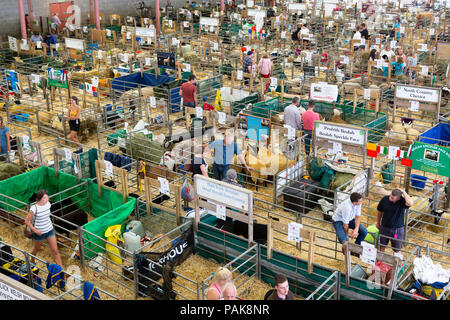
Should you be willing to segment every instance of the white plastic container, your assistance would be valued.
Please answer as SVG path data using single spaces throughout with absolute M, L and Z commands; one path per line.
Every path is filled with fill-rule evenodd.
M 141 237 L 145 236 L 145 230 L 141 222 L 137 220 L 133 220 L 129 222 L 126 227 L 127 230 L 136 234 L 140 236 Z
M 140 236 L 135 234 L 135 233 L 128 231 L 123 234 L 123 236 L 126 246 L 126 250 L 132 253 L 141 248 Z

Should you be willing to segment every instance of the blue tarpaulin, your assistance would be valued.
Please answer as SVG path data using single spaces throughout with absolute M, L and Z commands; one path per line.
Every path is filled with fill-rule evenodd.
M 149 73 L 143 73 L 142 78 L 140 72 L 116 78 L 111 81 L 113 90 L 126 91 L 131 90 L 135 88 L 139 85 L 142 85 L 143 87 L 152 86 L 157 86 L 164 83 L 170 82 L 175 80 L 174 76 L 167 75 L 159 75 L 156 80 L 155 74 Z
M 425 143 L 432 144 L 436 144 L 448 147 L 449 145 L 450 147 L 450 126 L 449 124 L 439 123 L 438 125 L 428 130 L 422 134 L 420 136 L 419 141 Z

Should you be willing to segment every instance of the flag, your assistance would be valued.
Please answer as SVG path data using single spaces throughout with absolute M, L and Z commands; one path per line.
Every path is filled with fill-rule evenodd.
M 412 167 L 412 160 L 406 159 L 407 158 L 402 158 L 401 161 L 401 165 L 407 166 L 408 167 Z
M 376 151 L 368 149 L 367 150 L 367 155 L 368 157 L 372 157 L 376 158 L 377 156 L 377 151 L 375 150 Z
M 377 151 L 377 145 L 373 143 L 367 143 L 366 146 L 367 150 L 376 151 Z

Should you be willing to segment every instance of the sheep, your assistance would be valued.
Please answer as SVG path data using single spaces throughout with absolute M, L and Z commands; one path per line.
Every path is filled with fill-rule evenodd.
M 377 181 L 374 183 L 374 187 L 372 188 L 371 195 L 371 200 L 380 200 L 385 196 L 391 195 L 390 194 L 390 192 L 385 189 L 381 181 Z
M 338 109 L 333 109 L 333 117 L 331 118 L 331 122 L 338 123 L 348 123 L 342 119 L 342 111 Z
M 215 227 L 217 227 L 224 231 L 226 231 L 245 238 L 248 239 L 248 224 L 237 220 L 233 221 L 232 219 L 227 217 L 225 221 L 219 220 Z M 253 237 L 254 241 L 263 245 L 267 244 L 267 225 L 258 223 L 254 219 L 253 226 Z M 276 221 L 279 221 L 279 218 L 270 217 Z

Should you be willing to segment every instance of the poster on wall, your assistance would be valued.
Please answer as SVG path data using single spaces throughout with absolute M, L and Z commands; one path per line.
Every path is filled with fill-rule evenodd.
M 424 143 L 415 141 L 412 146 L 409 158 L 412 162 L 412 168 L 423 171 L 436 174 L 441 176 L 450 177 L 450 148 L 437 145 Z
M 311 84 L 310 95 L 310 99 L 319 101 L 332 102 L 336 102 L 338 95 L 339 90 L 337 85 L 332 85 L 325 83 L 313 83 Z
M 51 87 L 56 87 L 68 89 L 68 80 L 67 71 L 65 70 L 59 70 L 51 68 L 47 68 L 48 85 Z

